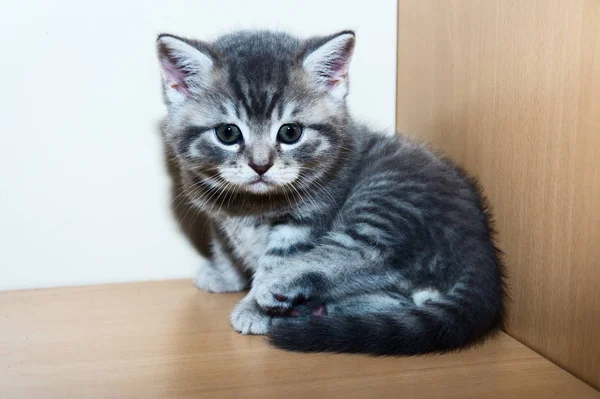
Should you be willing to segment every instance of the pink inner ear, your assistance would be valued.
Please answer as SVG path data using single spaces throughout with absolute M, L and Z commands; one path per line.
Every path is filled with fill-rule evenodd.
M 345 80 L 347 77 L 347 68 L 349 60 L 347 59 L 341 59 L 332 63 L 330 71 L 328 78 L 328 82 L 333 86 L 334 86 Z
M 185 80 L 186 76 L 185 72 L 180 69 L 173 63 L 169 59 L 163 58 L 160 62 L 163 72 L 164 77 L 167 84 L 172 88 L 183 94 L 188 95 L 190 94 L 189 88 Z
M 337 63 L 332 63 L 327 70 L 320 74 L 320 75 L 324 77 L 328 84 L 332 87 L 346 80 L 348 75 L 347 67 L 347 63 L 343 62 Z
M 348 73 L 348 68 L 353 47 L 349 46 L 343 50 L 342 54 L 338 54 L 335 58 L 330 59 L 328 63 L 325 71 L 323 71 L 321 75 L 326 78 L 329 85 L 334 86 L 347 79 Z

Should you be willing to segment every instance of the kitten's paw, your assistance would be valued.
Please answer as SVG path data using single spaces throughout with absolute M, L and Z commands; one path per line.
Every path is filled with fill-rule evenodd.
M 243 334 L 260 335 L 267 334 L 272 322 L 272 317 L 263 312 L 254 301 L 242 300 L 235 308 L 232 313 L 230 319 L 232 327 L 237 331 Z
M 227 265 L 227 268 L 218 268 L 212 265 L 209 260 L 204 259 L 200 266 L 195 279 L 195 285 L 202 290 L 213 293 L 238 292 L 244 290 L 247 286 L 248 282 L 246 278 L 232 265 Z
M 297 275 L 282 273 L 269 273 L 261 278 L 254 279 L 253 286 L 251 291 L 260 307 L 269 311 L 276 309 L 289 309 L 304 302 L 315 294 L 323 291 L 324 280 L 323 276 L 318 273 L 308 273 Z

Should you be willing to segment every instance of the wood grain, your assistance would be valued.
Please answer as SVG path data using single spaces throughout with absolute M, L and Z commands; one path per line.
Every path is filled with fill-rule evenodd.
M 222 295 L 201 293 L 187 281 L 169 281 L 0 293 L 0 398 L 175 398 L 299 398 L 314 397 L 343 398 L 377 397 L 382 398 L 600 398 L 598 392 L 508 336 L 503 334 L 472 350 L 450 355 L 407 358 L 373 358 L 362 356 L 287 353 L 268 347 L 262 337 L 241 336 L 231 330 L 228 320 L 229 310 L 242 295 Z
M 516 0 L 461 0 L 447 1 L 425 0 L 399 0 L 397 128 L 429 142 L 461 163 L 481 180 L 495 210 L 501 247 L 506 253 L 511 297 L 508 312 L 508 333 L 596 387 L 600 388 L 600 165 L 600 0 L 548 0 L 543 2 Z

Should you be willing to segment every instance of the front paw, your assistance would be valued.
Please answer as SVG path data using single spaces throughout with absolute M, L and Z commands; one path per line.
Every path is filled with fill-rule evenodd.
M 251 292 L 260 307 L 270 312 L 281 310 L 289 309 L 304 302 L 309 299 L 322 293 L 325 282 L 324 277 L 318 273 L 307 273 L 299 274 L 276 272 L 269 272 L 255 278 Z
M 248 283 L 246 278 L 234 268 L 234 266 L 227 265 L 227 268 L 223 267 L 219 269 L 212 265 L 209 260 L 204 259 L 200 266 L 195 279 L 195 285 L 202 290 L 213 293 L 239 292 L 245 289 Z
M 236 306 L 231 315 L 230 321 L 233 329 L 243 334 L 262 335 L 267 334 L 272 323 L 272 317 L 268 315 L 261 309 L 258 306 L 254 300 L 244 299 Z

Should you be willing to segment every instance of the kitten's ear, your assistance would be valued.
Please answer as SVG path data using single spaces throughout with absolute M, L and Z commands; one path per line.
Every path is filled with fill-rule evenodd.
M 207 45 L 197 42 L 192 42 L 172 35 L 162 34 L 157 38 L 157 52 L 161 68 L 166 104 L 178 104 L 188 98 L 194 93 L 201 91 L 202 87 L 207 84 L 214 62 L 214 57 Z
M 344 31 L 327 37 L 314 39 L 310 40 L 306 54 L 303 63 L 303 67 L 309 74 L 317 85 L 330 92 L 330 94 L 342 100 L 346 96 L 348 88 L 348 71 L 355 44 L 355 34 L 351 31 Z

